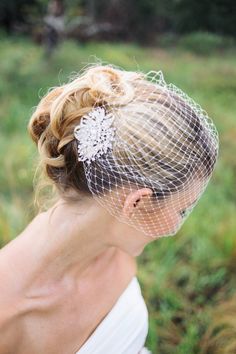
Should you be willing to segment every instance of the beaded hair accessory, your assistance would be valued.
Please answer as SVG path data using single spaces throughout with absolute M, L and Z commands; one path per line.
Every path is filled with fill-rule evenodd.
M 90 112 L 81 118 L 81 121 L 79 125 L 75 127 L 74 131 L 74 135 L 78 141 L 78 156 L 79 161 L 85 161 L 89 163 L 97 158 L 102 154 L 107 152 L 107 150 L 112 148 L 112 142 L 114 139 L 115 128 L 112 127 L 112 123 L 114 119 L 113 115 L 110 113 L 107 114 L 104 107 L 96 107 Z

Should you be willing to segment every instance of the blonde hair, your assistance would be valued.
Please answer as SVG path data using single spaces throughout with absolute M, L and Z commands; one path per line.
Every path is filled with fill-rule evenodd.
M 169 177 L 169 186 L 175 179 L 175 184 L 179 182 L 179 188 L 184 188 L 183 174 L 188 178 L 192 169 L 206 177 L 211 174 L 216 160 L 216 152 L 208 147 L 209 137 L 205 131 L 204 139 L 200 138 L 204 133 L 204 129 L 194 110 L 188 105 L 187 110 L 192 113 L 186 116 L 186 102 L 172 92 L 171 97 L 163 90 L 159 89 L 146 79 L 144 73 L 122 70 L 111 65 L 91 64 L 81 74 L 66 84 L 53 88 L 41 99 L 28 124 L 28 131 L 31 137 L 38 147 L 39 155 L 37 169 L 40 173 L 36 186 L 35 203 L 40 211 L 44 209 L 51 204 L 60 196 L 69 201 L 75 201 L 84 196 L 93 197 L 87 185 L 82 162 L 78 161 L 77 143 L 73 134 L 74 128 L 79 123 L 82 116 L 91 111 L 94 106 L 107 105 L 111 108 L 115 107 L 115 125 L 124 142 L 133 147 L 133 164 L 137 164 L 136 168 L 146 178 L 153 177 L 153 164 L 148 167 L 149 162 L 139 147 L 141 141 L 143 146 L 147 146 L 149 155 L 153 156 L 159 168 L 158 178 L 162 179 L 161 183 L 166 184 L 170 173 L 172 168 L 172 181 Z M 114 149 L 114 154 L 121 163 L 126 165 L 130 163 L 125 150 L 117 152 Z M 148 115 L 155 124 L 155 130 L 143 131 L 143 122 Z M 40 193 L 46 186 L 51 186 L 52 195 L 47 194 L 40 202 Z M 194 154 L 196 161 L 190 171 L 185 160 Z M 199 166 L 196 156 L 204 162 L 205 172 L 197 171 Z M 182 165 L 180 179 L 175 168 L 177 163 Z M 162 198 L 163 191 L 155 191 L 157 197 Z M 185 148 L 180 155 L 179 143 Z M 189 120 L 189 116 L 194 117 L 194 125 Z M 157 111 L 157 104 L 160 111 L 165 114 L 160 115 Z M 166 185 L 166 194 L 171 189 Z M 193 128 L 195 132 L 194 138 L 192 134 Z M 171 112 L 175 112 L 174 119 Z M 187 139 L 190 134 L 192 139 Z M 74 193 L 70 194 L 71 189 Z M 168 119 L 164 116 L 168 115 Z

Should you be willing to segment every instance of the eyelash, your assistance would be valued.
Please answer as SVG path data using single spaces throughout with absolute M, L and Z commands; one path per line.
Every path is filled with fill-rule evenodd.
M 181 211 L 180 212 L 181 217 L 184 217 L 185 215 L 186 209 L 185 209 Z
M 181 211 L 180 212 L 181 217 L 184 217 L 187 210 L 188 209 L 184 209 Z M 191 204 L 192 205 L 188 208 L 193 208 L 193 207 L 195 204 L 197 200 L 195 200 L 195 202 Z

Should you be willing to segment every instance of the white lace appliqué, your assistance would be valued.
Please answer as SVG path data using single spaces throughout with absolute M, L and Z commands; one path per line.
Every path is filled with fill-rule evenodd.
M 79 161 L 85 161 L 87 162 L 94 161 L 96 157 L 100 156 L 104 153 L 106 153 L 109 148 L 112 148 L 112 141 L 114 140 L 115 132 L 115 128 L 111 126 L 114 119 L 114 117 L 111 113 L 107 113 L 103 107 L 96 107 L 90 112 L 86 115 L 82 117 L 79 125 L 75 127 L 74 131 L 74 135 L 78 142 L 78 147 Z

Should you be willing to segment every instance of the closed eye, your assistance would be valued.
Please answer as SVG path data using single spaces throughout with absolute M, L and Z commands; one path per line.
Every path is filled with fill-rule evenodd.
M 180 212 L 181 217 L 184 217 L 186 212 L 186 209 L 185 209 L 181 211 Z
M 197 201 L 197 198 L 188 208 L 184 209 L 181 211 L 180 212 L 181 217 L 184 217 L 186 214 L 186 212 L 191 210 L 191 207 L 192 209 L 194 205 Z

